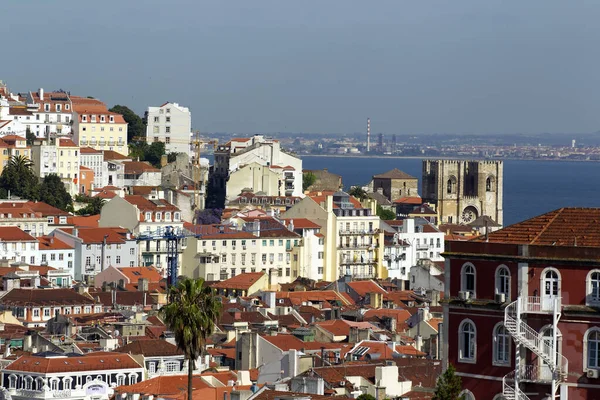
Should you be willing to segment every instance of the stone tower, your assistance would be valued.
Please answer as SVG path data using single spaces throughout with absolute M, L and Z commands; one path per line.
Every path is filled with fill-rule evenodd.
M 423 160 L 422 189 L 422 196 L 424 201 L 435 205 L 440 218 L 440 223 L 450 223 L 467 224 L 472 222 L 484 214 L 503 226 L 503 162 L 495 160 L 485 161 L 451 160 Z

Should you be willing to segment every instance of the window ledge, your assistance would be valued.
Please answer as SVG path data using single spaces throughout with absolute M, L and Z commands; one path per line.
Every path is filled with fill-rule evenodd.
M 511 367 L 511 363 L 509 362 L 505 362 L 493 361 L 492 364 L 493 366 L 502 367 Z
M 471 359 L 463 358 L 458 358 L 458 362 L 460 363 L 475 364 L 476 364 L 476 358 Z

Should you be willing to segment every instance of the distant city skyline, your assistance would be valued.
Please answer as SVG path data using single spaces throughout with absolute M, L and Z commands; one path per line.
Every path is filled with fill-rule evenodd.
M 477 0 L 412 2 L 389 0 L 374 2 L 347 0 L 288 2 L 269 0 L 256 2 L 175 0 L 166 3 L 155 0 L 106 0 L 102 4 L 65 0 L 59 3 L 35 0 L 26 2 L 10 1 L 3 5 L 3 22 L 0 26 L 4 56 L 0 78 L 15 92 L 62 89 L 81 96 L 94 96 L 110 105 L 126 104 L 142 116 L 147 107 L 174 101 L 191 109 L 193 130 L 246 134 L 283 132 L 342 133 L 366 132 L 366 118 L 371 117 L 372 141 L 380 131 L 388 135 L 447 133 L 457 134 L 550 133 L 588 133 L 600 131 L 600 96 L 596 37 L 600 37 L 600 3 L 532 0 L 525 3 Z

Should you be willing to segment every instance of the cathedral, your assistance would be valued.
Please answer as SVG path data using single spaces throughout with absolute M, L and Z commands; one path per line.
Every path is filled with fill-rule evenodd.
M 441 223 L 470 224 L 480 217 L 487 216 L 498 224 L 503 226 L 503 162 L 496 160 L 477 161 L 463 160 L 423 160 L 422 189 L 423 200 L 435 206 Z

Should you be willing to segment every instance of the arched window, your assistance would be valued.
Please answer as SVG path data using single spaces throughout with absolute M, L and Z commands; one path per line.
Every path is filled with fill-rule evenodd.
M 9 389 L 16 389 L 17 380 L 17 376 L 12 374 L 9 377 Z
M 542 310 L 546 311 L 550 311 L 554 309 L 555 300 L 560 298 L 560 275 L 558 271 L 554 268 L 549 267 L 543 270 L 541 277 L 542 282 L 542 288 L 541 292 L 542 296 Z
M 600 270 L 593 270 L 588 273 L 586 285 L 587 286 L 586 301 L 586 305 L 590 305 L 592 306 L 596 305 L 600 305 Z
M 128 381 L 129 381 L 128 384 L 131 385 L 136 384 L 137 382 L 137 375 L 135 374 L 130 374 L 128 378 L 129 378 Z
M 470 292 L 471 297 L 475 297 L 476 289 L 476 271 L 474 265 L 470 263 L 467 263 L 463 265 L 461 273 L 461 290 Z
M 42 391 L 44 386 L 44 382 L 43 378 L 39 377 L 37 377 L 34 382 L 34 390 L 41 391 Z
M 59 379 L 57 378 L 54 378 L 50 379 L 50 390 L 55 391 L 57 391 L 59 387 Z
M 125 375 L 120 374 L 118 375 L 117 376 L 117 386 L 123 386 L 125 383 Z
M 496 293 L 501 294 L 505 294 L 507 301 L 510 297 L 510 271 L 506 266 L 502 265 L 497 268 L 496 273 Z
M 476 400 L 472 392 L 466 389 L 459 394 L 459 398 L 462 400 Z
M 451 176 L 447 181 L 447 193 L 450 194 L 454 194 L 456 191 L 456 178 L 453 176 Z
M 32 390 L 33 378 L 30 376 L 26 376 L 24 380 L 24 389 L 27 390 Z
M 498 323 L 495 327 L 493 333 L 493 364 L 501 366 L 510 366 L 510 354 L 511 338 L 509 333 L 502 323 Z
M 585 333 L 584 338 L 584 371 L 587 371 L 589 369 L 596 369 L 600 368 L 600 328 L 595 327 L 590 329 Z
M 68 389 L 72 389 L 72 385 L 73 379 L 70 377 L 66 377 L 64 378 L 63 379 L 63 389 L 68 390 Z
M 459 328 L 459 362 L 465 362 L 474 363 L 476 356 L 476 330 L 475 325 L 472 321 L 467 319 L 462 322 Z
M 487 192 L 491 192 L 495 191 L 495 178 L 492 176 L 488 176 L 486 179 L 486 190 Z

